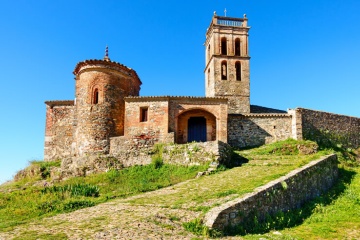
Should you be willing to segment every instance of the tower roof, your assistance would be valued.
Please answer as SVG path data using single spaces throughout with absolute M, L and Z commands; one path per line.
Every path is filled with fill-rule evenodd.
M 87 69 L 91 69 L 102 68 L 106 69 L 113 70 L 125 73 L 129 75 L 133 75 L 139 82 L 141 85 L 142 83 L 135 70 L 132 69 L 120 63 L 113 61 L 112 62 L 109 58 L 107 59 L 104 58 L 104 60 L 93 59 L 87 60 L 80 62 L 77 63 L 73 72 L 74 75 L 78 75 L 82 70 Z

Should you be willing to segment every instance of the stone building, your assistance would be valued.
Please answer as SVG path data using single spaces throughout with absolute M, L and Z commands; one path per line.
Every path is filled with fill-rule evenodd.
M 319 123 L 317 116 L 322 112 L 300 109 L 285 111 L 250 105 L 250 62 L 248 38 L 250 28 L 245 14 L 243 18 L 222 17 L 214 14 L 206 33 L 205 48 L 205 97 L 140 96 L 141 81 L 134 70 L 124 65 L 110 60 L 107 49 L 103 60 L 86 60 L 77 64 L 73 72 L 75 76 L 75 100 L 57 101 L 46 101 L 46 125 L 44 159 L 49 160 L 68 158 L 79 158 L 94 154 L 120 156 L 132 149 L 147 148 L 157 143 L 215 142 L 227 143 L 234 147 L 242 147 L 255 146 L 289 138 L 301 139 L 305 136 L 311 136 L 315 128 L 321 132 L 331 127 L 333 132 L 337 131 L 336 124 L 341 118 L 341 136 L 350 135 L 354 146 L 359 144 L 359 118 L 347 117 L 330 113 L 332 121 Z

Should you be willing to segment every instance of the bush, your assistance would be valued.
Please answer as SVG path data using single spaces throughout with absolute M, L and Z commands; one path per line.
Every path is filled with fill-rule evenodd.
M 153 165 L 155 169 L 161 168 L 163 165 L 164 164 L 163 161 L 162 157 L 161 157 L 158 155 L 157 155 L 153 157 L 152 160 L 152 165 Z

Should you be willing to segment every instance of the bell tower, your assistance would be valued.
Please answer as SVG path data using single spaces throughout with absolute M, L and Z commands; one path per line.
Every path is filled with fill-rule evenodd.
M 245 14 L 243 18 L 237 18 L 217 16 L 215 11 L 212 20 L 206 34 L 205 49 L 205 81 L 206 97 L 224 97 L 228 98 L 228 112 L 233 114 L 250 113 L 250 73 L 249 68 L 250 58 L 249 54 L 248 33 L 250 27 L 246 26 L 248 20 Z

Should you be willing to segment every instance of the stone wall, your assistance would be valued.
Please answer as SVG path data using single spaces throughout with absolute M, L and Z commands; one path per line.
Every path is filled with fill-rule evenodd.
M 285 114 L 256 114 L 238 115 L 232 114 L 234 115 L 229 115 L 228 122 L 228 142 L 231 146 L 240 148 L 245 147 L 258 146 L 285 139 L 292 137 L 292 124 L 291 115 Z
M 135 71 L 121 64 L 107 60 L 87 60 L 77 64 L 74 71 L 76 83 L 76 112 L 75 118 L 76 130 L 74 136 L 76 145 L 75 147 L 77 156 L 84 156 L 88 154 L 98 153 L 105 154 L 109 152 L 110 137 L 119 136 L 124 135 L 124 118 L 125 106 L 124 97 L 131 95 L 138 95 L 139 93 L 141 82 Z
M 230 159 L 231 149 L 228 144 L 218 141 L 199 143 L 175 144 L 167 144 L 161 143 L 157 144 L 151 139 L 144 140 L 130 139 L 123 137 L 115 137 L 111 138 L 110 152 L 110 156 L 118 159 L 126 167 L 137 165 L 143 165 L 150 164 L 154 157 L 158 156 L 166 163 L 184 165 L 202 164 L 208 162 L 216 162 L 225 163 Z M 173 137 L 173 133 L 168 134 Z
M 323 144 L 327 145 L 340 144 L 346 147 L 350 147 L 357 148 L 360 146 L 360 118 L 324 112 L 300 108 L 295 109 L 297 114 L 301 116 L 302 133 L 302 137 L 305 139 L 312 140 L 317 142 L 321 145 Z
M 46 125 L 45 134 L 44 157 L 44 161 L 51 161 L 62 158 L 66 157 L 70 157 L 72 154 L 73 130 L 74 112 L 74 101 L 47 101 L 46 104 Z
M 126 99 L 125 108 L 125 128 L 124 135 L 128 138 L 140 138 L 147 139 L 152 138 L 156 141 L 163 141 L 166 139 L 168 132 L 168 123 L 169 121 L 168 116 L 168 112 L 169 104 L 167 99 L 159 98 L 150 100 L 142 98 L 135 98 L 139 101 L 129 102 Z M 147 109 L 146 115 L 147 113 L 146 121 L 141 119 L 141 113 L 142 109 Z
M 266 214 L 272 215 L 280 211 L 284 212 L 293 209 L 298 208 L 307 201 L 311 200 L 331 188 L 337 179 L 338 175 L 337 160 L 337 155 L 331 155 L 318 160 L 314 161 L 299 169 L 293 171 L 288 174 L 257 189 L 252 193 L 245 195 L 244 197 L 233 200 L 215 208 L 208 212 L 205 217 L 205 225 L 212 228 L 223 230 L 228 227 L 233 227 L 239 225 L 245 226 L 248 223 L 253 222 L 255 217 L 262 222 L 265 218 Z
M 175 136 L 176 142 L 181 143 L 187 142 L 187 121 L 189 117 L 194 116 L 204 116 L 207 121 L 207 141 L 212 141 L 216 140 L 218 141 L 227 142 L 227 119 L 228 115 L 227 108 L 227 99 L 219 97 L 210 97 L 206 98 L 202 97 L 171 97 L 169 104 L 169 131 L 175 132 Z
M 149 135 L 145 133 L 152 133 L 160 142 L 167 142 L 168 133 L 174 132 L 175 138 L 170 142 L 187 143 L 188 119 L 191 117 L 203 117 L 206 119 L 207 141 L 220 141 L 227 142 L 227 99 L 223 98 L 185 97 L 160 96 L 158 97 L 129 97 L 125 98 L 126 105 L 125 114 L 125 137 L 130 138 L 134 136 Z M 141 121 L 141 111 L 146 107 L 148 116 L 146 121 Z

